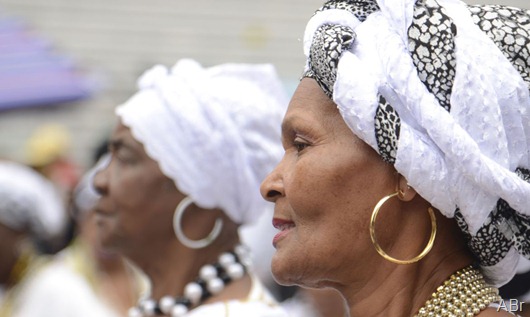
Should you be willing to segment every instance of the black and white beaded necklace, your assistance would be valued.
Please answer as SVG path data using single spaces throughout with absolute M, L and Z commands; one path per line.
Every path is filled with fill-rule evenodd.
M 250 263 L 248 249 L 244 246 L 238 244 L 233 251 L 222 253 L 219 257 L 217 263 L 204 265 L 199 271 L 199 277 L 185 286 L 183 296 L 164 296 L 159 301 L 149 298 L 140 300 L 137 306 L 130 308 L 128 313 L 128 317 L 164 316 L 179 317 L 185 316 L 191 308 L 198 305 L 202 302 L 210 297 L 219 293 L 231 282 L 242 278 L 248 270 Z

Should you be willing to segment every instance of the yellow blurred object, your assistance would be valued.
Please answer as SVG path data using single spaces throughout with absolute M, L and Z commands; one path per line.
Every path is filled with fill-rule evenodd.
M 35 167 L 41 167 L 49 164 L 53 162 L 58 158 L 65 155 L 70 145 L 70 134 L 65 128 L 57 124 L 48 124 L 40 127 L 36 129 L 26 143 L 27 163 L 28 164 Z

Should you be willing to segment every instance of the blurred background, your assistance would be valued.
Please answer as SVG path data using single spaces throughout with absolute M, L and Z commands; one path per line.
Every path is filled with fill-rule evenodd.
M 0 0 L 0 158 L 15 160 L 33 166 L 57 185 L 68 201 L 82 174 L 104 150 L 104 142 L 116 123 L 114 108 L 122 103 L 136 91 L 136 79 L 147 69 L 156 64 L 173 65 L 179 58 L 192 57 L 206 67 L 227 62 L 274 63 L 287 91 L 292 94 L 297 84 L 305 62 L 301 40 L 307 20 L 325 0 L 88 0 Z M 268 239 L 262 239 L 273 229 L 267 217 L 259 232 L 256 228 L 248 229 L 248 242 L 255 251 L 265 243 L 258 262 L 263 264 L 262 280 L 271 282 L 268 262 L 273 251 Z M 314 302 L 325 309 L 321 312 L 325 316 L 339 316 L 342 312 L 342 300 L 334 293 L 319 293 L 308 291 L 298 293 L 293 302 Z M 529 0 L 468 0 L 469 4 L 484 3 L 509 5 L 530 9 Z M 278 298 L 288 298 L 295 292 L 295 288 L 278 288 Z M 65 245 L 59 242 L 48 247 L 51 254 Z M 527 293 L 529 272 L 527 278 L 517 281 Z M 300 316 L 310 316 L 305 310 Z M 520 295 L 509 293 L 511 298 Z M 530 270 L 530 263 L 524 271 Z
M 323 0 L 196 0 L 192 1 L 174 0 L 93 0 L 89 1 L 55 0 L 0 0 L 0 157 L 35 164 L 44 164 L 58 154 L 66 156 L 80 168 L 91 164 L 94 150 L 110 132 L 115 122 L 113 111 L 115 106 L 125 101 L 135 90 L 135 81 L 142 72 L 156 63 L 171 65 L 180 58 L 193 57 L 206 66 L 227 62 L 274 63 L 289 92 L 293 92 L 304 63 L 301 39 L 307 19 Z M 528 0 L 490 0 L 489 3 L 499 3 L 529 8 Z

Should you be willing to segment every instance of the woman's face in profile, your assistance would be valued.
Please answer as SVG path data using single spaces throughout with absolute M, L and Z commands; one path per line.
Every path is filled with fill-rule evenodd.
M 94 182 L 95 187 L 102 196 L 96 207 L 96 221 L 98 225 L 100 239 L 105 247 L 130 254 L 130 252 L 139 252 L 143 249 L 150 249 L 155 239 L 169 239 L 174 236 L 172 226 L 172 215 L 178 200 L 175 184 L 161 172 L 157 163 L 147 155 L 142 144 L 135 140 L 129 128 L 120 123 L 112 134 L 109 147 L 112 157 L 108 166 L 103 170 L 97 173 Z
M 283 159 L 271 174 L 262 183 L 261 192 L 266 199 L 275 203 L 273 225 L 280 230 L 273 242 L 277 250 L 272 261 L 272 272 L 281 284 L 296 284 L 317 287 L 332 280 L 334 275 L 344 270 L 344 266 L 365 265 L 370 256 L 379 257 L 371 244 L 368 230 L 371 211 L 379 199 L 395 190 L 396 180 L 393 167 L 383 162 L 375 151 L 354 135 L 344 122 L 335 105 L 322 91 L 313 79 L 305 78 L 301 82 L 292 98 L 282 124 L 282 141 L 285 151 Z

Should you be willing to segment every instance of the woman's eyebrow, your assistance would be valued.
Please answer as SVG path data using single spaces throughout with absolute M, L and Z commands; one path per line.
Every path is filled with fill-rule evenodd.
M 302 125 L 304 126 L 308 124 L 309 118 L 305 117 L 305 114 L 301 113 L 294 113 L 290 114 L 287 114 L 284 118 L 281 125 L 282 132 L 286 132 L 296 126 Z
M 293 120 L 293 116 L 286 116 L 282 122 L 281 126 L 281 130 L 282 134 L 288 133 L 287 132 L 288 130 L 292 128 Z

